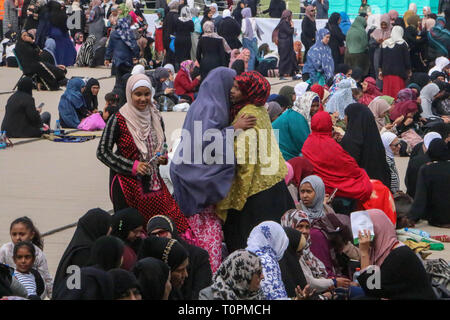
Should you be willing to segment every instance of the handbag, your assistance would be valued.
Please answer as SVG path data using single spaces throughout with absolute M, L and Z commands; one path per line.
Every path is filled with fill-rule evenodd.
M 278 41 L 279 29 L 277 28 L 275 28 L 272 33 L 272 42 L 275 43 L 278 47 Z

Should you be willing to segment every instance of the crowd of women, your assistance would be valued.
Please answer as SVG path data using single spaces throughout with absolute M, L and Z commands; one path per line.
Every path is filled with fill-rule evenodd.
M 63 254 L 54 277 L 49 273 L 42 238 L 33 222 L 25 216 L 14 220 L 9 227 L 11 241 L 0 248 L 0 295 L 8 299 L 67 299 L 228 300 L 435 299 L 440 297 L 426 270 L 427 262 L 397 238 L 396 229 L 413 226 L 421 219 L 436 227 L 450 228 L 450 152 L 450 126 L 446 107 L 450 97 L 448 85 L 450 62 L 445 56 L 431 56 L 432 42 L 416 52 L 404 37 L 404 21 L 417 32 L 422 24 L 413 11 L 405 13 L 406 21 L 393 12 L 374 20 L 367 35 L 367 17 L 358 16 L 342 38 L 342 16 L 332 13 L 326 29 L 316 31 L 306 54 L 302 82 L 281 88 L 278 94 L 271 94 L 271 85 L 262 72 L 254 70 L 258 60 L 257 38 L 261 31 L 248 8 L 242 8 L 242 44 L 246 49 L 237 55 L 232 35 L 220 36 L 214 31 L 225 23 L 239 23 L 226 15 L 218 20 L 214 6 L 207 8 L 203 20 L 192 19 L 192 10 L 172 0 L 166 11 L 159 10 L 162 26 L 162 56 L 169 63 L 146 74 L 144 63 L 138 64 L 141 48 L 130 29 L 130 18 L 119 19 L 105 51 L 106 63 L 112 62 L 117 82 L 103 112 L 104 130 L 97 149 L 97 159 L 110 169 L 108 190 L 113 207 L 113 215 L 99 208 L 90 210 L 80 218 L 72 238 Z M 101 85 L 94 79 L 71 78 L 59 103 L 60 117 L 66 127 L 78 126 L 83 120 L 99 114 L 97 96 Z M 293 42 L 292 12 L 284 11 L 273 37 L 280 49 L 279 75 L 296 77 L 298 65 Z M 164 122 L 156 104 L 166 105 L 169 98 L 174 104 L 182 100 L 191 103 L 178 141 L 168 151 Z M 31 109 L 33 78 L 25 77 L 10 100 L 2 126 L 14 124 L 12 106 L 20 103 L 34 123 L 41 123 L 45 117 Z M 402 193 L 394 156 L 410 156 L 405 181 L 407 192 Z M 195 30 L 199 30 L 195 64 L 189 58 L 193 51 L 184 43 L 196 39 Z M 306 7 L 305 27 L 315 27 L 314 8 Z M 35 45 L 29 30 L 21 34 L 22 42 Z M 353 217 L 364 217 L 364 227 L 358 227 Z M 380 281 L 374 286 L 369 282 L 374 272 Z M 428 13 L 424 25 L 431 25 L 432 15 Z M 78 276 L 80 286 L 73 286 L 74 273 Z M 182 94 L 176 83 L 186 85 Z M 437 17 L 436 26 L 446 28 Z M 419 56 L 420 64 L 412 62 Z

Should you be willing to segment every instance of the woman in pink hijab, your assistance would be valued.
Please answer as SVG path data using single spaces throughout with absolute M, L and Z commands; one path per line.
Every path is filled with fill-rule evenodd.
M 388 14 L 390 18 L 390 21 L 391 25 L 394 25 L 395 20 L 399 17 L 399 13 L 395 10 L 394 11 L 393 9 L 389 11 Z

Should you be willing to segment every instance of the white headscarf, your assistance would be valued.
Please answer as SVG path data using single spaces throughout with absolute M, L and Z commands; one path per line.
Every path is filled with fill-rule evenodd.
M 131 75 L 140 74 L 145 74 L 145 67 L 142 65 L 138 64 L 134 66 L 131 72 Z
M 424 136 L 424 140 L 423 140 L 425 148 L 428 150 L 429 146 L 432 141 L 432 140 L 437 139 L 442 139 L 442 137 L 439 133 L 435 132 L 429 132 Z
M 423 87 L 420 93 L 421 104 L 422 110 L 421 117 L 426 118 L 428 118 L 433 117 L 432 106 L 433 101 L 435 96 L 440 92 L 440 90 L 437 84 L 433 83 L 430 83 Z
M 296 95 L 296 99 L 297 99 L 303 95 L 306 91 L 309 85 L 307 82 L 301 82 L 297 84 L 296 84 L 294 88 L 295 93 Z
M 212 15 L 212 19 L 214 19 L 219 16 L 219 12 L 218 5 L 216 3 L 212 3 L 210 6 L 210 7 L 214 7 L 216 10 L 213 16 Z
M 231 11 L 229 9 L 225 9 L 222 14 L 223 19 L 224 18 L 232 16 L 231 15 Z
M 403 38 L 404 32 L 404 31 L 402 27 L 398 26 L 394 26 L 392 29 L 391 33 L 391 37 L 387 39 L 382 43 L 382 47 L 384 48 L 388 47 L 389 48 L 393 48 L 396 44 L 400 45 L 406 42 L 405 41 Z
M 435 71 L 437 71 L 442 72 L 444 68 L 445 67 L 450 64 L 450 60 L 447 58 L 443 56 L 441 57 L 436 58 L 435 63 L 435 67 L 431 68 L 429 71 L 428 75 L 431 76 L 431 74 Z
M 382 134 L 381 137 L 385 150 L 386 154 L 388 157 L 393 159 L 394 158 L 394 154 L 390 146 L 390 145 L 394 140 L 394 139 L 398 137 L 393 133 L 387 131 Z

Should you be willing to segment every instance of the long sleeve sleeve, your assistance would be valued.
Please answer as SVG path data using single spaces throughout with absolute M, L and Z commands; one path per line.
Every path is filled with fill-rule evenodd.
M 105 60 L 111 60 L 112 58 L 115 46 L 115 42 L 114 38 L 110 36 L 110 38 L 106 51 L 105 56 Z
M 133 175 L 133 169 L 135 161 L 128 159 L 113 152 L 113 148 L 118 139 L 119 135 L 119 127 L 116 116 L 112 116 L 108 121 L 102 135 L 99 145 L 97 149 L 97 158 L 107 166 L 114 171 L 121 174 L 128 175 Z
M 302 268 L 302 270 L 305 276 L 307 283 L 310 285 L 311 289 L 316 289 L 318 293 L 322 293 L 328 290 L 328 288 L 333 287 L 334 283 L 332 279 L 320 278 L 314 278 L 314 277 L 310 269 L 303 258 L 300 259 L 300 264 Z
M 36 127 L 40 127 L 42 125 L 42 121 L 41 120 L 40 115 L 35 106 L 34 100 L 35 99 L 31 98 L 29 104 L 28 101 L 26 102 L 25 111 L 26 116 L 30 124 Z

